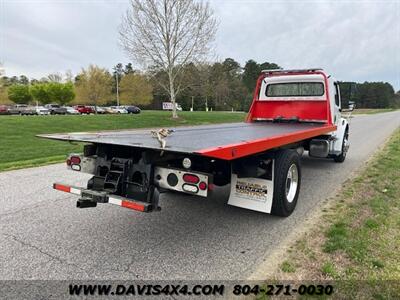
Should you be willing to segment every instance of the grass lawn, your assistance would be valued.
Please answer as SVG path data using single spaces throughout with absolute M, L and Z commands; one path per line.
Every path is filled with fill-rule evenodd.
M 179 112 L 180 119 L 175 120 L 171 119 L 171 113 L 162 111 L 143 111 L 138 115 L 109 115 L 47 116 L 0 116 L 0 171 L 8 170 L 40 165 L 62 161 L 69 152 L 80 152 L 82 148 L 80 145 L 75 145 L 65 142 L 55 141 L 36 138 L 36 134 L 88 131 L 111 130 L 140 128 L 153 127 L 171 127 L 185 125 L 192 125 L 243 121 L 245 117 L 245 113 L 215 112 Z
M 400 299 L 400 130 L 397 130 L 385 148 L 370 161 L 364 171 L 345 186 L 340 195 L 335 199 L 331 199 L 331 204 L 317 224 L 296 242 L 288 251 L 286 258 L 282 263 L 276 277 L 280 280 L 298 280 L 302 281 L 313 280 L 321 281 L 333 279 L 336 290 L 335 298 L 346 299 Z

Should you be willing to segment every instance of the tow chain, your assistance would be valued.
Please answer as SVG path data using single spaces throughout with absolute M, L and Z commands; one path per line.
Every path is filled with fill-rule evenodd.
M 152 136 L 158 140 L 162 149 L 165 149 L 166 145 L 166 141 L 165 138 L 166 138 L 174 132 L 174 130 L 162 128 L 158 130 L 159 131 L 153 130 L 151 132 Z

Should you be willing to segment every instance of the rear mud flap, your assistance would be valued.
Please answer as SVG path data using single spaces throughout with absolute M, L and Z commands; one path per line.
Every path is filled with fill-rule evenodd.
M 271 180 L 260 178 L 238 178 L 237 174 L 232 173 L 231 178 L 231 187 L 230 196 L 228 202 L 229 205 L 235 206 L 265 213 L 270 213 L 271 211 L 273 198 L 274 186 L 274 175 L 272 172 L 272 178 Z

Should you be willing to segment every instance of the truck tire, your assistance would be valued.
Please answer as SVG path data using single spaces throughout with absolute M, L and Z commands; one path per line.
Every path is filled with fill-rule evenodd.
M 344 134 L 344 136 L 342 144 L 342 150 L 341 154 L 334 156 L 334 161 L 340 163 L 344 162 L 345 159 L 347 154 L 346 143 L 347 145 L 348 140 L 349 132 L 347 127 Z
M 293 150 L 281 150 L 275 154 L 274 183 L 274 187 L 273 200 L 271 214 L 284 217 L 290 216 L 296 206 L 299 194 L 301 180 L 300 157 L 297 151 Z

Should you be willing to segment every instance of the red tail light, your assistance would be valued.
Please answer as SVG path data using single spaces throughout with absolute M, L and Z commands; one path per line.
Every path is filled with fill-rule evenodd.
M 71 164 L 80 164 L 81 162 L 81 160 L 79 156 L 74 156 L 70 157 L 70 160 Z
M 183 176 L 183 180 L 188 183 L 197 184 L 199 181 L 200 180 L 199 177 L 193 174 L 184 174 Z
M 200 190 L 206 190 L 207 188 L 207 184 L 204 182 L 200 182 L 199 185 Z

